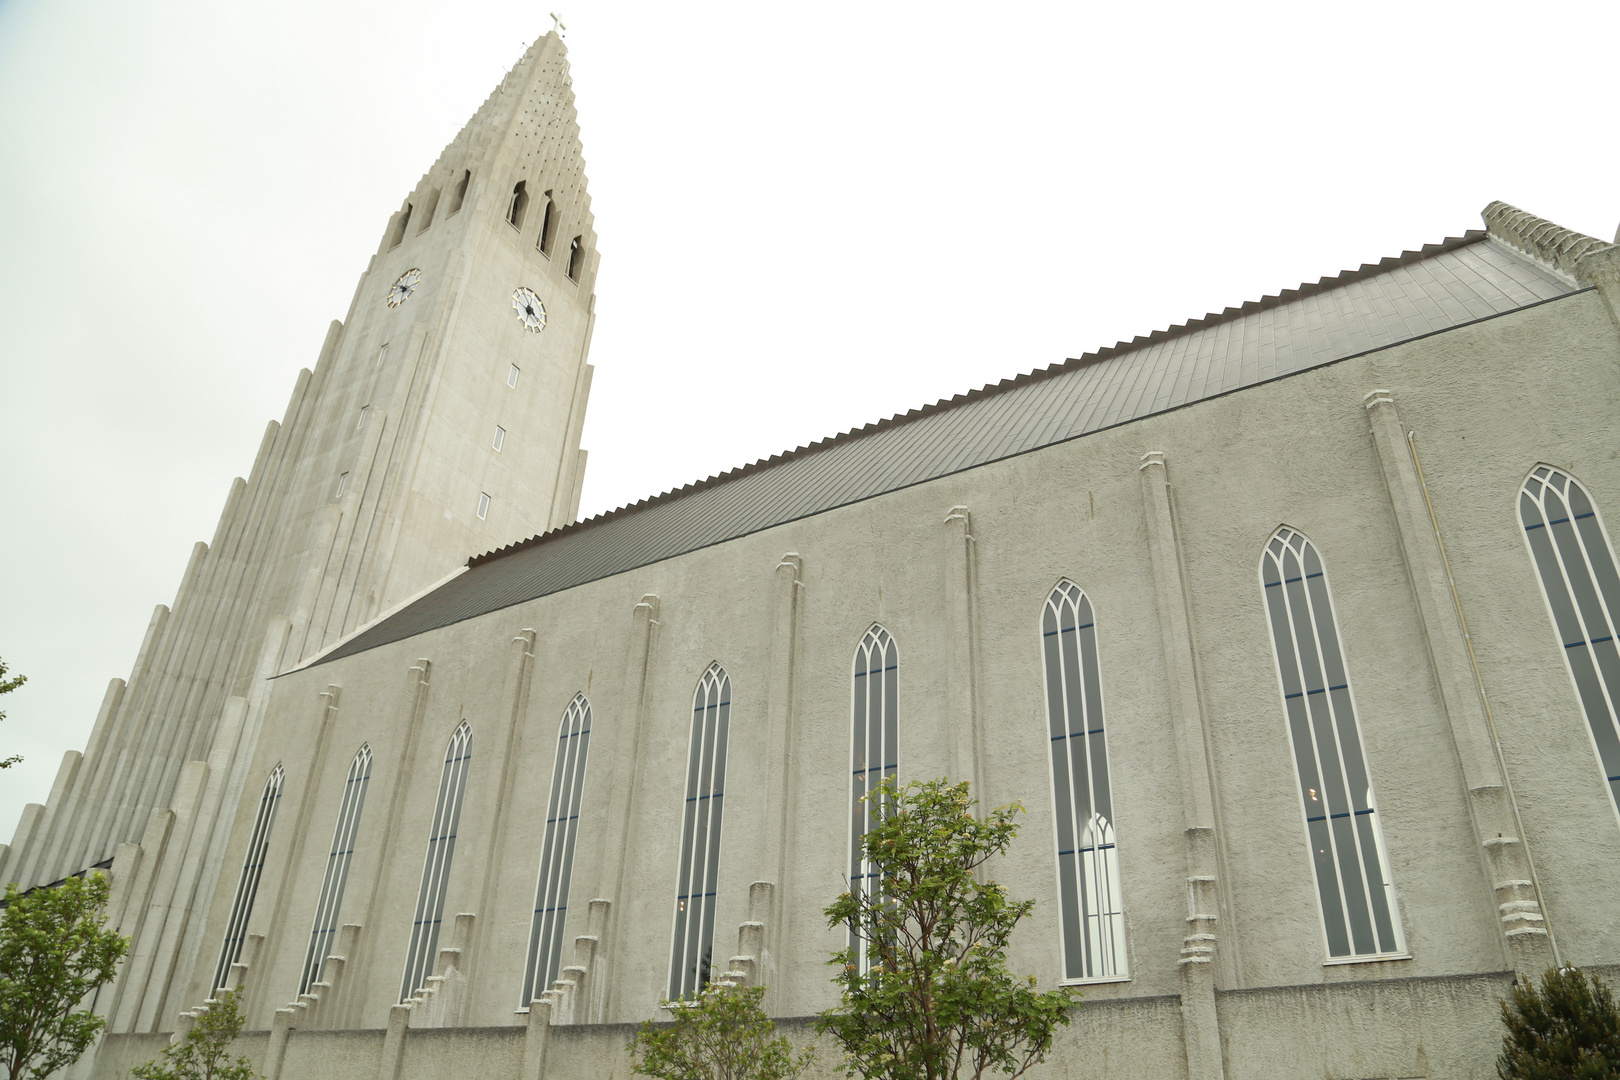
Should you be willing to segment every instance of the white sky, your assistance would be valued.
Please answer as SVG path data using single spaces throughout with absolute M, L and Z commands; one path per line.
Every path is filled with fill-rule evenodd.
M 567 2 L 565 18 L 601 254 L 583 514 L 587 515 L 927 402 L 1475 227 L 1493 197 L 1608 240 L 1620 216 L 1611 50 L 1620 33 L 1616 3 L 1098 4 Z M 27 801 L 44 801 L 64 749 L 82 749 L 108 679 L 127 675 L 154 604 L 170 602 L 193 542 L 210 539 L 231 478 L 248 470 L 267 420 L 281 416 L 298 368 L 313 364 L 328 321 L 341 316 L 393 210 L 529 43 L 551 24 L 541 6 L 491 2 L 0 0 L 0 657 L 31 681 L 1 701 L 0 753 L 27 757 L 0 777 L 0 840 Z

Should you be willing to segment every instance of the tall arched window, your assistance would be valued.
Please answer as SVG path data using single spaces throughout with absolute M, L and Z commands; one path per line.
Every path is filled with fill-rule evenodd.
M 891 635 L 876 623 L 867 632 L 854 652 L 852 680 L 852 737 L 849 874 L 850 891 L 877 893 L 881 888 L 880 874 L 863 855 L 862 841 L 871 824 L 872 805 L 864 800 L 868 793 L 876 790 L 883 780 L 896 778 L 898 758 L 897 670 L 899 653 Z M 865 940 L 852 932 L 848 943 L 856 949 L 863 972 L 868 964 Z
M 1403 952 L 1388 865 L 1328 584 L 1318 550 L 1303 534 L 1283 526 L 1263 549 L 1260 571 L 1285 712 L 1293 750 L 1329 956 L 1337 959 Z
M 346 782 L 323 880 L 299 989 L 301 995 L 309 992 L 311 986 L 320 981 L 322 970 L 336 935 L 348 870 L 351 862 L 370 774 L 372 752 L 368 744 L 362 746 L 351 763 Z
M 472 737 L 469 724 L 464 720 L 454 732 L 447 747 L 419 892 L 409 949 L 406 960 L 400 998 L 404 1002 L 423 987 L 435 960 L 448 879 L 451 867 L 460 812 L 469 769 Z
M 285 776 L 284 767 L 278 763 L 272 771 L 264 787 L 249 839 L 243 866 L 231 908 L 225 936 L 212 987 L 217 990 L 226 986 L 231 966 L 238 961 L 266 857 L 270 835 Z
M 1061 581 L 1044 603 L 1041 626 L 1052 771 L 1052 783 L 1060 910 L 1060 932 L 1066 981 L 1121 978 L 1128 975 L 1127 953 L 1094 616 L 1089 599 L 1073 582 Z
M 1542 464 L 1524 482 L 1519 501 L 1522 524 L 1566 662 L 1587 719 L 1601 767 L 1615 805 L 1620 809 L 1620 652 L 1616 649 L 1616 631 L 1620 621 L 1620 581 L 1613 549 L 1593 503 L 1583 486 L 1566 472 Z
M 591 705 L 583 694 L 577 694 L 562 717 L 551 785 L 522 1000 L 524 1007 L 550 987 L 557 977 L 563 950 L 567 908 L 583 783 L 585 777 L 591 725 Z
M 701 992 L 710 979 L 714 924 L 714 901 L 717 890 L 731 696 L 729 674 L 715 662 L 699 681 L 694 698 L 681 843 L 668 993 L 670 999 L 690 998 Z

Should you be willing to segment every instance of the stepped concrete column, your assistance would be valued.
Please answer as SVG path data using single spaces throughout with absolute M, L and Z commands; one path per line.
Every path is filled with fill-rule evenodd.
M 637 846 L 634 825 L 639 816 L 642 758 L 650 712 L 648 700 L 650 677 L 659 626 L 657 595 L 648 594 L 633 609 L 629 653 L 622 685 L 626 693 L 624 722 L 618 730 L 628 734 L 628 746 L 621 742 L 619 732 L 607 748 L 611 755 L 611 790 L 620 794 L 610 804 L 604 835 L 617 846 L 602 859 L 597 897 L 609 900 L 599 953 L 601 976 L 593 987 L 591 1020 L 600 1022 L 615 1014 L 621 996 L 619 982 L 614 976 L 614 965 L 619 959 L 620 928 L 629 878 L 636 867 L 635 850 Z
M 1559 961 L 1557 945 L 1547 922 L 1539 878 L 1525 837 L 1490 706 L 1433 506 L 1422 474 L 1414 434 L 1402 425 L 1391 393 L 1375 389 L 1364 398 L 1367 414 L 1395 519 L 1404 566 L 1418 613 L 1432 673 L 1468 794 L 1467 808 L 1480 848 L 1482 870 L 1495 901 L 1505 960 L 1523 976 L 1535 976 Z
M 1192 638 L 1187 584 L 1176 535 L 1165 455 L 1154 450 L 1145 454 L 1139 467 L 1158 622 L 1160 629 L 1171 717 L 1177 737 L 1177 760 L 1184 808 L 1184 852 L 1187 870 L 1187 930 L 1179 964 L 1181 973 L 1183 1032 L 1188 1080 L 1220 1080 L 1225 1076 L 1216 1003 L 1217 917 L 1221 904 L 1216 870 L 1220 862 L 1217 842 L 1213 776 Z

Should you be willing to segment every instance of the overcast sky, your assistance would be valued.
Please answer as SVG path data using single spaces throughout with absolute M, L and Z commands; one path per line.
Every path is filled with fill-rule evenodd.
M 568 0 L 564 16 L 601 255 L 583 510 L 585 516 L 925 403 L 1479 226 L 1479 210 L 1496 197 L 1606 240 L 1620 219 L 1611 52 L 1620 30 L 1617 3 L 1122 4 L 626 3 Z M 530 42 L 552 24 L 540 5 L 503 2 L 0 0 L 0 657 L 30 682 L 1 700 L 0 753 L 27 759 L 0 776 L 0 841 L 28 801 L 44 801 L 64 750 L 82 749 L 109 677 L 126 677 L 154 605 L 171 601 L 193 542 L 210 538 L 232 477 L 248 471 L 267 419 L 281 417 L 298 368 L 313 365 L 328 322 L 341 316 L 393 210 Z

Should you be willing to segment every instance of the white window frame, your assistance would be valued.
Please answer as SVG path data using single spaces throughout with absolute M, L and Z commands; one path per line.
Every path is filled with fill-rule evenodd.
M 341 499 L 345 494 L 350 473 L 344 472 L 340 474 L 334 497 L 334 499 Z
M 461 810 L 470 768 L 472 735 L 469 722 L 462 721 L 452 735 L 447 746 L 416 906 L 411 937 L 402 978 L 400 1002 L 408 1001 L 420 991 L 431 973 L 437 956 L 439 935 Z
M 1130 980 L 1128 923 L 1124 912 L 1111 767 L 1094 604 L 1082 589 L 1070 579 L 1062 579 L 1047 593 L 1036 628 L 1040 634 L 1049 767 L 1048 779 L 1053 809 L 1053 847 L 1058 894 L 1059 945 L 1065 986 Z M 1074 737 L 1079 735 L 1086 783 L 1083 798 L 1076 795 Z M 1064 633 L 1073 633 L 1073 665 L 1066 649 Z M 1073 627 L 1064 627 L 1065 611 L 1072 612 Z M 1058 696 L 1058 715 L 1054 715 L 1054 688 Z M 1093 836 L 1100 821 L 1101 837 Z
M 501 452 L 503 448 L 504 442 L 507 432 L 503 426 L 495 425 L 495 432 L 492 445 L 495 452 Z
M 217 991 L 227 987 L 231 968 L 239 959 L 267 854 L 276 811 L 284 784 L 286 770 L 279 762 L 271 772 L 262 791 L 260 802 L 250 834 L 243 865 L 230 911 L 227 927 L 214 977 L 213 989 Z
M 1303 531 L 1281 525 L 1262 547 L 1257 573 L 1278 682 L 1277 686 L 1317 902 L 1321 945 L 1326 965 L 1409 959 L 1400 907 L 1363 737 L 1343 637 L 1321 551 Z M 1351 854 L 1356 859 L 1361 899 L 1374 910 L 1381 896 L 1389 923 L 1387 935 L 1378 925 L 1376 909 L 1368 914 L 1373 950 L 1358 951 L 1350 906 L 1351 893 L 1345 882 L 1345 834 L 1335 831 L 1334 821 L 1350 821 Z M 1325 758 L 1319 719 L 1310 712 L 1311 696 L 1322 693 L 1333 740 L 1325 752 L 1336 765 L 1336 781 L 1351 799 L 1345 812 L 1334 812 L 1335 793 L 1322 778 Z M 1286 645 L 1294 659 L 1299 690 L 1291 694 L 1272 590 L 1280 590 L 1288 634 Z M 1312 647 L 1308 653 L 1300 649 L 1299 624 L 1287 585 L 1300 582 Z M 1347 749 L 1353 748 L 1365 775 L 1364 807 L 1353 805 L 1353 777 L 1344 764 Z M 1349 951 L 1334 953 L 1328 901 L 1335 898 Z M 1330 630 L 1344 682 L 1334 686 L 1329 652 L 1323 642 L 1323 630 Z M 1299 564 L 1300 578 L 1289 578 L 1278 544 L 1293 552 Z M 1372 882 L 1366 864 L 1369 849 L 1381 868 L 1382 881 Z M 1313 659 L 1322 687 L 1311 689 L 1307 663 Z M 1309 784 L 1300 764 L 1308 755 L 1316 787 Z M 1306 560 L 1307 549 L 1313 552 L 1322 569 L 1313 575 Z M 1273 585 L 1265 580 L 1269 564 L 1274 564 L 1280 581 Z M 1321 577 L 1320 597 L 1303 583 L 1315 577 Z M 1323 879 L 1322 862 L 1333 870 L 1332 892 Z M 1304 747 L 1298 733 L 1301 721 L 1310 744 Z M 1368 822 L 1366 834 L 1355 830 L 1358 819 Z M 1290 701 L 1299 701 L 1303 714 L 1291 712 Z M 1318 816 L 1312 817 L 1312 801 L 1320 803 Z M 1312 833 L 1313 822 L 1323 822 L 1320 833 Z
M 362 430 L 365 425 L 370 406 L 365 404 L 360 408 L 356 427 L 356 431 Z
M 1608 792 L 1610 805 L 1620 824 L 1620 678 L 1606 678 L 1617 674 L 1616 640 L 1616 632 L 1620 627 L 1620 582 L 1602 580 L 1620 573 L 1611 536 L 1590 490 L 1570 471 L 1541 462 L 1527 474 L 1516 495 L 1517 514 L 1526 547 L 1557 640 L 1577 706 L 1586 722 L 1587 734 Z M 1552 519 L 1545 498 L 1547 485 L 1551 483 L 1565 515 L 1562 519 Z M 1549 573 L 1554 573 L 1562 594 L 1557 604 L 1548 584 Z M 1539 553 L 1535 540 L 1550 535 L 1558 540 Z M 1589 509 L 1581 513 L 1569 492 L 1574 488 Z M 1527 500 L 1539 518 L 1539 525 L 1526 520 Z M 1591 593 L 1583 601 L 1577 598 L 1577 584 L 1582 584 Z M 1572 525 L 1567 537 L 1553 530 L 1560 525 Z M 1590 518 L 1591 528 L 1572 524 Z M 1590 685 L 1582 689 L 1583 675 Z
M 491 498 L 487 492 L 480 492 L 476 513 L 479 520 L 486 520 L 491 502 Z
M 347 776 L 328 860 L 320 892 L 298 993 L 302 995 L 310 992 L 312 986 L 320 981 L 323 969 L 337 935 L 342 901 L 368 786 L 373 755 L 369 744 L 363 744 L 351 763 Z
M 524 1008 L 551 988 L 560 969 L 566 940 L 567 911 L 583 789 L 587 769 L 591 722 L 591 704 L 582 692 L 577 694 L 565 711 L 560 722 L 535 899 L 521 1004 Z
M 384 364 L 387 353 L 389 347 L 389 343 L 385 343 L 380 346 L 375 366 L 379 368 Z
M 507 379 L 507 386 L 511 389 L 516 389 L 518 385 L 521 372 L 517 364 L 510 364 Z
M 689 738 L 687 780 L 682 816 L 680 858 L 671 935 L 671 955 L 666 998 L 675 1001 L 694 998 L 719 970 L 712 964 L 715 912 L 723 830 L 724 790 L 733 685 L 724 667 L 714 661 L 700 679 L 694 693 L 693 718 Z

